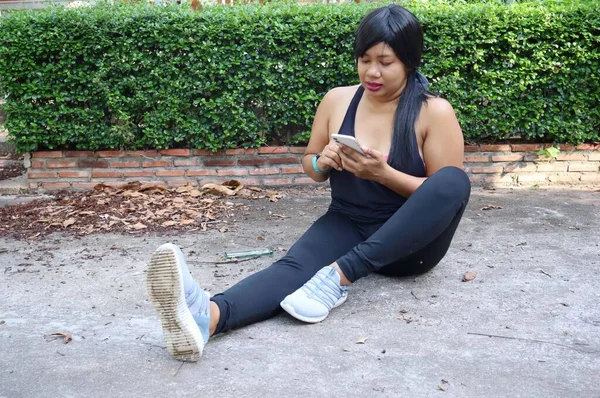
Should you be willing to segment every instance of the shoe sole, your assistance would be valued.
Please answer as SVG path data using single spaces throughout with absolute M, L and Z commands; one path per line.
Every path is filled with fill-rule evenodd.
M 301 321 L 308 323 L 318 323 L 326 319 L 329 313 L 321 317 L 306 317 L 296 313 L 292 306 L 282 301 L 280 305 L 286 312 L 295 318 Z M 348 295 L 346 294 L 339 299 L 334 305 L 332 309 L 336 308 L 342 305 L 347 299 Z
M 161 321 L 166 348 L 175 360 L 195 362 L 199 360 L 203 352 L 204 342 L 200 331 L 194 320 L 192 315 L 187 306 L 183 289 L 183 279 L 178 265 L 175 252 L 169 245 L 163 245 L 154 252 L 150 261 L 147 274 L 147 287 L 149 296 Z

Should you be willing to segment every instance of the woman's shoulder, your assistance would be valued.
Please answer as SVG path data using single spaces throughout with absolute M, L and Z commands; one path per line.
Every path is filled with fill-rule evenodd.
M 338 103 L 343 100 L 349 98 L 351 99 L 354 95 L 359 86 L 360 85 L 355 85 L 351 86 L 342 86 L 336 87 L 327 92 L 323 99 L 323 101 L 334 103 Z
M 452 115 L 454 115 L 454 110 L 451 104 L 446 100 L 440 97 L 436 96 L 432 96 L 425 99 L 423 109 L 428 116 L 433 117 L 442 117 Z

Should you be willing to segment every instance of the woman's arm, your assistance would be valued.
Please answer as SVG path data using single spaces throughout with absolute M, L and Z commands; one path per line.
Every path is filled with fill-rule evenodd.
M 329 173 L 322 174 L 315 171 L 312 163 L 314 155 L 321 153 L 322 154 L 317 161 L 318 168 L 322 170 L 327 170 L 333 168 L 340 169 L 340 164 L 339 155 L 337 155 L 338 147 L 334 143 L 330 144 L 329 131 L 329 119 L 337 97 L 340 91 L 335 89 L 328 92 L 324 97 L 316 111 L 312 126 L 310 139 L 302 159 L 302 164 L 304 172 L 315 181 L 320 182 L 326 181 L 329 177 Z

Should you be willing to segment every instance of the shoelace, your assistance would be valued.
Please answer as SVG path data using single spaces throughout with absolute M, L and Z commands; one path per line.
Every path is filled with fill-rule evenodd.
M 332 271 L 320 271 L 301 288 L 306 292 L 307 296 L 316 300 L 322 304 L 328 309 L 332 309 L 335 304 L 343 294 L 343 293 L 347 288 L 338 284 L 338 283 L 331 278 L 331 272 L 337 272 L 332 267 Z

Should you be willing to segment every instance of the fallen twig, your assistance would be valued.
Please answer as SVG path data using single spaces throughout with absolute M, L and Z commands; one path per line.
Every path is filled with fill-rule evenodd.
M 226 264 L 239 263 L 259 258 L 260 257 L 264 257 L 261 255 L 256 255 L 258 256 L 254 256 L 241 259 L 235 259 L 224 261 L 186 261 L 189 263 L 211 264 Z
M 568 345 L 557 343 L 542 340 L 523 338 L 506 336 L 496 335 L 481 333 L 467 332 L 467 334 L 472 335 L 476 335 L 480 336 L 500 338 L 513 340 L 517 340 L 529 342 L 534 342 L 554 345 L 570 349 L 581 352 L 590 352 L 590 351 L 585 351 L 580 350 L 574 347 Z M 579 344 L 582 345 L 589 345 L 587 344 Z M 591 351 L 592 353 L 597 351 Z

